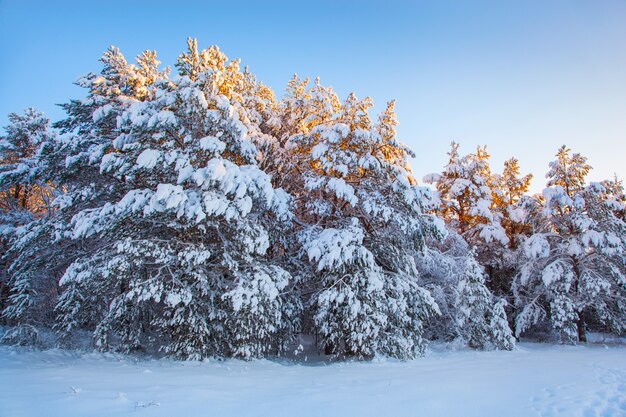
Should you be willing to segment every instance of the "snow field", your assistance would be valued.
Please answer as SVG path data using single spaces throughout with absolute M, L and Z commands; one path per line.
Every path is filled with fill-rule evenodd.
M 513 352 L 499 351 L 494 352 L 430 350 L 424 358 L 405 362 L 385 359 L 372 362 L 317 363 L 260 360 L 249 362 L 234 360 L 204 362 L 136 359 L 110 354 L 80 353 L 60 350 L 32 351 L 6 347 L 0 347 L 0 417 L 40 416 L 58 417 L 113 416 L 237 416 L 305 417 L 310 416 L 385 416 L 468 417 L 583 416 L 626 417 L 626 347 L 560 346 L 521 343 Z

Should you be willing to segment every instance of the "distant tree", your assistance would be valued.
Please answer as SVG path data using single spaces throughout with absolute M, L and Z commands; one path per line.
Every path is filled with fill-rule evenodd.
M 534 205 L 527 193 L 529 188 L 532 175 L 521 176 L 518 159 L 512 158 L 505 161 L 502 173 L 492 175 L 492 183 L 493 209 L 500 219 L 500 224 L 508 240 L 508 245 L 500 245 L 494 244 L 483 247 L 481 260 L 490 270 L 489 286 L 497 294 L 503 296 L 509 296 L 513 277 L 518 267 L 518 249 L 520 245 L 529 235 L 532 229 L 530 222 L 529 212 L 533 210 Z
M 519 161 L 514 158 L 505 161 L 502 173 L 494 175 L 494 189 L 493 196 L 494 206 L 501 216 L 501 224 L 508 238 L 510 249 L 515 249 L 519 244 L 521 239 L 528 231 L 528 225 L 523 222 L 524 212 L 519 210 L 523 204 L 523 200 L 527 193 L 533 176 L 530 173 L 522 177 L 520 173 Z
M 626 221 L 626 196 L 624 192 L 623 181 L 616 176 L 611 180 L 605 180 L 600 183 L 604 188 L 603 198 L 615 216 L 623 221 Z
M 585 341 L 588 326 L 601 326 L 619 334 L 626 329 L 625 299 L 626 293 L 626 223 L 616 215 L 614 198 L 604 185 L 595 182 L 585 187 L 585 177 L 591 168 L 586 162 L 585 157 L 562 146 L 557 153 L 557 160 L 551 163 L 548 175 L 548 186 L 543 193 L 544 203 L 537 222 L 541 227 L 524 244 L 525 261 L 514 283 L 514 292 L 519 313 L 516 319 L 516 331 L 519 337 L 525 331 L 542 327 L 557 332 L 561 341 Z
M 508 244 L 508 239 L 500 223 L 500 218 L 493 208 L 493 181 L 488 159 L 489 155 L 484 148 L 478 147 L 476 153 L 461 157 L 458 152 L 459 145 L 453 142 L 449 154 L 449 160 L 441 174 L 430 174 L 425 178 L 426 182 L 433 183 L 439 192 L 441 203 L 439 210 L 446 221 L 462 236 L 471 244 L 497 242 L 501 244 Z
M 557 159 L 549 163 L 549 170 L 545 177 L 548 179 L 547 187 L 561 186 L 567 196 L 572 196 L 579 192 L 584 188 L 585 178 L 591 169 L 591 166 L 587 164 L 587 158 L 578 153 L 571 154 L 571 150 L 564 145 L 559 148 L 556 154 Z
M 453 142 L 449 154 L 449 160 L 441 174 L 431 174 L 425 177 L 426 182 L 434 184 L 440 196 L 441 204 L 437 211 L 446 221 L 448 225 L 460 235 L 475 249 L 477 258 L 482 265 L 487 269 L 491 283 L 499 270 L 503 267 L 502 263 L 509 243 L 509 238 L 501 223 L 504 216 L 494 202 L 494 196 L 497 192 L 496 178 L 492 175 L 489 163 L 489 155 L 484 147 L 478 147 L 476 152 L 461 157 L 458 150 L 459 145 Z
M 52 189 L 46 182 L 45 174 L 38 164 L 38 152 L 46 152 L 54 136 L 49 121 L 44 115 L 33 108 L 29 108 L 21 115 L 12 112 L 8 117 L 10 124 L 5 127 L 6 134 L 0 137 L 0 208 L 6 216 L 25 216 L 29 219 L 49 211 Z

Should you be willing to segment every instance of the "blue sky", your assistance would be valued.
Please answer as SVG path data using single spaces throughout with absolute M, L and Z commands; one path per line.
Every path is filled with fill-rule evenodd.
M 597 180 L 617 174 L 626 178 L 626 1 L 591 0 L 511 1 L 357 1 L 287 2 L 203 1 L 199 2 L 119 1 L 96 2 L 0 0 L 0 125 L 6 125 L 6 114 L 34 105 L 55 120 L 64 115 L 55 105 L 85 94 L 71 83 L 80 75 L 100 69 L 98 59 L 109 44 L 117 45 L 129 60 L 144 49 L 156 49 L 164 65 L 173 65 L 176 57 L 185 47 L 186 36 L 196 37 L 201 47 L 216 44 L 231 58 L 237 58 L 280 96 L 291 74 L 321 78 L 322 83 L 332 85 L 342 97 L 351 91 L 374 98 L 376 111 L 381 110 L 387 100 L 398 99 L 399 137 L 417 152 L 412 165 L 417 177 L 442 169 L 451 140 L 460 141 L 464 153 L 486 143 L 492 156 L 492 169 L 499 171 L 502 161 L 511 156 L 519 158 L 523 171 L 535 174 L 534 192 L 544 187 L 546 167 L 561 143 L 587 156 L 594 169 L 588 179 Z

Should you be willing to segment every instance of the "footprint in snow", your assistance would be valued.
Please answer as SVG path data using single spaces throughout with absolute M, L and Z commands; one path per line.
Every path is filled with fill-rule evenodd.
M 154 406 L 160 406 L 160 403 L 159 403 L 155 401 L 150 401 L 148 402 L 136 402 L 135 405 L 135 409 L 142 408 L 146 408 Z

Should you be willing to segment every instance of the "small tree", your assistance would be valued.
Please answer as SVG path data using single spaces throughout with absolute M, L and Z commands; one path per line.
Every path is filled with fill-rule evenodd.
M 485 285 L 485 273 L 473 256 L 468 256 L 465 261 L 462 276 L 457 286 L 455 305 L 458 311 L 455 317 L 461 335 L 467 342 L 470 347 L 486 349 L 499 348 L 510 350 L 514 347 L 515 341 L 508 324 L 504 308 L 506 301 L 495 298 Z

